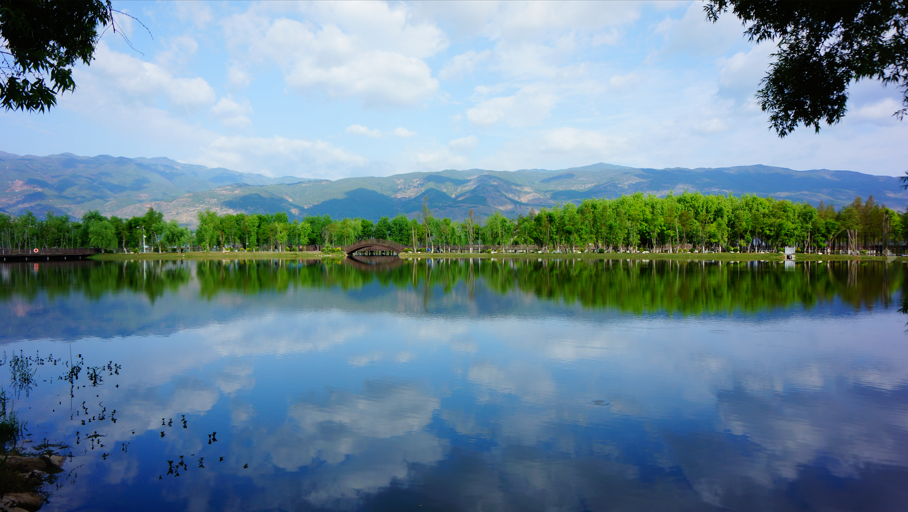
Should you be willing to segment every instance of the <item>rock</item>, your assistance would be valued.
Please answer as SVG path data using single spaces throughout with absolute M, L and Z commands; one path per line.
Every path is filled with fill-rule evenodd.
M 35 493 L 12 493 L 10 494 L 6 494 L 3 499 L 3 505 L 9 510 L 17 508 L 32 512 L 36 511 L 41 508 L 44 502 L 44 497 Z
M 31 480 L 39 482 L 43 480 L 48 476 L 48 473 L 40 470 L 32 470 L 28 472 L 20 475 L 27 480 Z
M 6 463 L 8 468 L 12 471 L 17 472 L 27 472 L 33 470 L 46 471 L 47 466 L 44 460 L 36 457 L 31 457 L 9 456 Z
M 43 455 L 39 458 L 46 463 L 46 467 L 45 471 L 52 474 L 57 473 L 63 471 L 62 466 L 65 461 L 65 457 L 57 455 Z

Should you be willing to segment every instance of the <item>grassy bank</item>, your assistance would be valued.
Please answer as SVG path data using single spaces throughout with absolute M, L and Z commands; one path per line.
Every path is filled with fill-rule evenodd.
M 331 255 L 320 252 L 266 252 L 198 252 L 172 253 L 136 253 L 132 254 L 114 253 L 106 253 L 93 256 L 90 258 L 97 261 L 125 261 L 148 260 L 163 260 L 167 261 L 182 260 L 214 260 L 235 259 L 239 260 L 260 259 L 306 259 L 339 258 L 343 255 Z
M 566 254 L 545 253 L 541 254 L 531 253 L 482 254 L 456 253 L 437 253 L 433 254 L 419 253 L 405 253 L 400 257 L 417 259 L 432 258 L 471 258 L 498 259 L 578 259 L 601 260 L 666 260 L 689 261 L 784 261 L 783 255 L 778 253 L 651 253 L 647 254 L 637 253 L 596 253 Z M 798 254 L 795 261 L 886 261 L 887 257 L 879 256 Z M 898 257 L 895 261 L 908 261 L 906 257 Z

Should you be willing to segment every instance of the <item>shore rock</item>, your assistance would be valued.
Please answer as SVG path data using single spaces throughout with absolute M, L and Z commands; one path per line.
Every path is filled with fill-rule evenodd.
M 57 455 L 41 455 L 40 458 L 45 463 L 46 467 L 44 470 L 48 473 L 53 474 L 58 473 L 63 471 L 62 467 L 65 461 L 65 457 Z
M 4 496 L 0 505 L 4 508 L 10 511 L 15 510 L 16 508 L 25 510 L 30 512 L 34 512 L 40 509 L 44 502 L 44 497 L 35 493 L 12 493 Z
M 9 456 L 7 459 L 7 467 L 11 470 L 17 472 L 28 472 L 34 470 L 43 471 L 47 471 L 47 465 L 45 461 L 40 458 L 34 457 Z

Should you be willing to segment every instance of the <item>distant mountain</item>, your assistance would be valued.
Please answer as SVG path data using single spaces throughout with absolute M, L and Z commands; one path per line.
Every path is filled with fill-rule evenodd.
M 843 171 L 818 170 L 802 171 L 759 165 L 721 168 L 669 169 L 634 168 L 600 163 L 589 166 L 559 170 L 532 169 L 507 172 L 476 169 L 400 174 L 387 177 L 348 178 L 334 181 L 268 177 L 178 163 L 165 158 L 78 157 L 68 154 L 43 157 L 21 157 L 0 152 L 0 209 L 17 214 L 29 209 L 39 215 L 50 209 L 79 217 L 87 209 L 97 209 L 104 214 L 125 217 L 142 214 L 150 207 L 163 211 L 166 216 L 194 226 L 197 212 L 208 208 L 224 213 L 266 213 L 284 211 L 294 218 L 326 214 L 336 217 L 363 217 L 375 220 L 400 213 L 412 216 L 419 212 L 426 196 L 433 214 L 462 220 L 470 209 L 485 217 L 497 211 L 512 217 L 560 203 L 579 202 L 587 198 L 616 197 L 637 192 L 662 196 L 670 192 L 697 191 L 708 194 L 753 194 L 816 204 L 822 201 L 839 207 L 851 202 L 856 196 L 869 197 L 898 210 L 908 206 L 908 193 L 902 189 L 898 178 Z
M 129 158 L 104 155 L 93 157 L 82 157 L 67 153 L 43 157 L 14 155 L 0 151 L 0 210 L 15 214 L 29 210 L 42 217 L 47 210 L 79 217 L 87 210 L 96 209 L 105 214 L 138 204 L 157 201 L 169 201 L 193 192 L 199 192 L 227 185 L 244 184 L 253 185 L 290 184 L 306 180 L 292 177 L 273 178 L 224 169 L 185 164 L 165 158 Z

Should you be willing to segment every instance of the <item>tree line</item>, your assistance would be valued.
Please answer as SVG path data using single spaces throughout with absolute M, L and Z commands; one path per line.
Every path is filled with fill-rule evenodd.
M 568 203 L 510 218 L 498 212 L 484 218 L 471 209 L 462 221 L 434 216 L 426 198 L 421 212 L 414 216 L 381 217 L 377 222 L 363 218 L 333 219 L 327 215 L 291 220 L 286 212 L 267 214 L 221 214 L 208 210 L 199 213 L 195 231 L 178 224 L 176 220 L 165 221 L 162 213 L 150 208 L 144 215 L 130 218 L 105 217 L 96 211 L 88 211 L 79 222 L 49 211 L 43 220 L 28 211 L 18 217 L 0 213 L 0 246 L 11 249 L 93 247 L 111 251 L 141 251 L 144 245 L 150 251 L 217 250 L 280 251 L 344 246 L 363 239 L 388 239 L 417 250 L 460 251 L 470 248 L 504 250 L 532 246 L 544 251 L 659 252 L 699 251 L 728 252 L 778 251 L 789 245 L 806 252 L 831 251 L 880 253 L 889 250 L 901 252 L 908 237 L 908 212 L 899 213 L 876 202 L 871 195 L 866 201 L 859 197 L 837 210 L 830 204 L 813 205 L 750 195 L 740 197 L 683 192 L 660 197 L 638 193 L 613 199 L 586 199 L 578 204 Z

